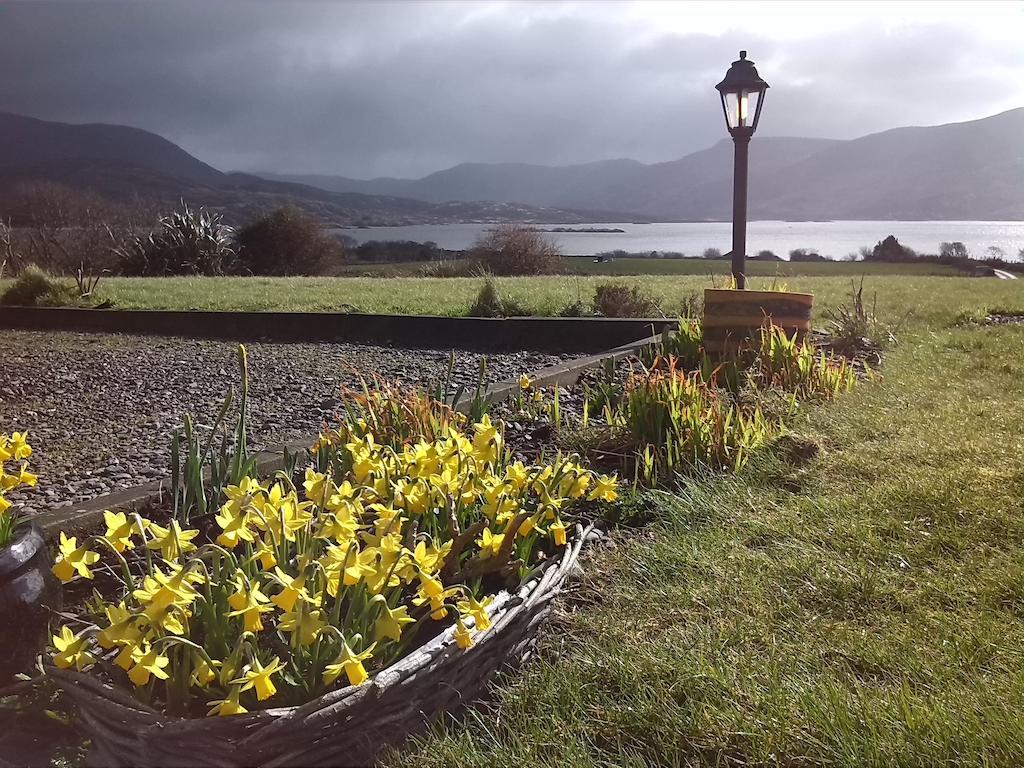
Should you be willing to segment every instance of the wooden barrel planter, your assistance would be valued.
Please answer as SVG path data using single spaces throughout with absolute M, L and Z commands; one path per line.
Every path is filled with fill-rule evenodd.
M 300 706 L 261 710 L 235 716 L 192 719 L 171 717 L 143 704 L 125 691 L 89 674 L 47 667 L 47 674 L 78 706 L 79 723 L 92 740 L 97 764 L 112 766 L 186 766 L 362 766 L 371 764 L 382 747 L 398 743 L 444 712 L 452 712 L 474 701 L 497 671 L 530 657 L 539 625 L 568 578 L 576 571 L 578 555 L 586 542 L 597 535 L 592 527 L 578 526 L 564 551 L 544 563 L 515 593 L 501 592 L 487 609 L 493 624 L 467 651 L 457 647 L 453 627 L 377 674 L 361 686 L 340 688 Z
M 767 324 L 780 327 L 790 336 L 801 338 L 810 330 L 814 294 L 774 291 L 761 291 L 711 288 L 704 291 L 703 339 L 706 351 L 713 355 L 728 355 L 748 344 L 752 336 Z

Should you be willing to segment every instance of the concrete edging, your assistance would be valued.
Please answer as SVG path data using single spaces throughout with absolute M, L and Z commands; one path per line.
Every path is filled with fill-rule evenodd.
M 47 540 L 54 541 L 61 530 L 70 535 L 80 535 L 91 531 L 102 525 L 104 510 L 137 508 L 159 498 L 163 492 L 169 492 L 169 480 L 165 478 L 103 495 L 77 505 L 46 510 L 29 518 L 41 528 Z M 529 373 L 536 386 L 567 386 L 577 382 L 585 370 L 598 365 L 607 360 L 618 361 L 649 345 L 660 341 L 661 335 L 652 335 L 602 352 L 573 359 Z M 305 450 L 315 441 L 314 437 L 288 442 L 274 449 L 257 453 L 257 472 L 262 475 L 274 472 L 282 467 L 282 454 L 285 447 L 290 451 Z M 486 396 L 488 403 L 502 402 L 520 389 L 518 380 L 502 381 L 487 389 Z M 458 411 L 467 412 L 472 402 L 472 395 L 465 394 L 455 406 Z
M 202 338 L 296 342 L 334 341 L 437 348 L 579 352 L 600 351 L 679 325 L 671 318 L 546 318 L 534 317 L 484 318 L 346 313 L 127 310 L 33 307 L 0 307 L 0 329 L 53 330 L 179 336 Z

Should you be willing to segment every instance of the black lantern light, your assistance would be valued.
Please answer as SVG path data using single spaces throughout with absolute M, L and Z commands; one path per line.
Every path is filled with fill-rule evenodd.
M 746 217 L 748 172 L 748 143 L 758 124 L 766 90 L 770 86 L 759 75 L 753 63 L 746 59 L 746 51 L 740 51 L 740 58 L 732 63 L 724 78 L 716 87 L 720 94 L 728 131 L 733 136 L 735 152 L 734 177 L 732 264 L 732 272 L 737 288 L 745 288 Z

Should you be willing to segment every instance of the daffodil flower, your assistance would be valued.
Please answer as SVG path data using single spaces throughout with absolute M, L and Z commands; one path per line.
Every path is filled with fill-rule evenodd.
M 61 626 L 59 634 L 52 637 L 53 644 L 57 651 L 53 657 L 55 665 L 59 668 L 66 669 L 74 667 L 77 671 L 81 671 L 95 662 L 97 658 L 89 651 L 88 636 L 82 634 L 76 635 L 68 626 Z
M 470 648 L 473 644 L 473 636 L 460 618 L 456 620 L 456 626 L 454 636 L 458 647 L 464 650 Z
M 183 530 L 177 520 L 172 520 L 167 528 L 163 527 L 151 522 L 148 528 L 153 537 L 145 543 L 149 549 L 161 551 L 162 557 L 169 561 L 178 559 L 182 554 L 195 550 L 196 546 L 191 543 L 192 539 L 199 535 L 199 530 Z
M 566 527 L 560 518 L 556 518 L 554 522 L 548 527 L 554 538 L 556 546 L 565 546 L 567 542 L 566 531 Z
M 245 714 L 249 711 L 239 703 L 241 689 L 238 685 L 230 687 L 227 698 L 210 702 L 211 706 L 208 712 L 208 716 L 228 716 L 241 714 Z
M 149 644 L 137 648 L 133 655 L 134 665 L 128 673 L 129 678 L 134 685 L 140 687 L 149 683 L 151 676 L 164 680 L 168 679 L 169 675 L 164 669 L 169 665 L 169 659 L 161 654 Z
M 99 554 L 89 550 L 84 546 L 78 547 L 76 537 L 68 538 L 65 533 L 61 532 L 59 538 L 58 556 L 52 570 L 60 581 L 67 583 L 73 579 L 76 573 L 83 578 L 92 579 L 94 575 L 89 568 L 100 560 Z
M 363 662 L 371 659 L 376 643 L 372 643 L 366 650 L 360 653 L 355 653 L 347 642 L 343 642 L 341 651 L 334 663 L 327 665 L 324 672 L 323 677 L 325 684 L 330 685 L 344 672 L 348 679 L 350 685 L 355 686 L 361 685 L 369 678 Z
M 284 586 L 283 590 L 269 599 L 283 612 L 291 612 L 294 608 L 295 602 L 301 597 L 308 602 L 310 597 L 304 586 L 306 576 L 301 574 L 294 578 L 285 573 L 282 569 L 276 568 L 275 573 L 279 582 Z
M 283 631 L 291 633 L 293 642 L 300 647 L 311 644 L 316 638 L 320 631 L 326 624 L 322 617 L 322 612 L 318 609 L 310 609 L 304 601 L 299 601 L 293 611 L 283 614 L 280 619 L 278 626 Z
M 481 549 L 482 555 L 486 557 L 497 555 L 502 547 L 505 535 L 504 533 L 494 534 L 488 527 L 482 530 L 482 537 L 476 542 Z
M 232 681 L 232 685 L 241 683 L 240 693 L 253 688 L 256 692 L 258 700 L 263 701 L 273 696 L 278 691 L 270 677 L 281 670 L 281 663 L 279 657 L 275 657 L 264 667 L 257 658 L 253 658 L 249 668 L 240 679 Z
M 481 601 L 477 601 L 471 594 L 467 599 L 458 603 L 457 607 L 460 613 L 465 616 L 471 616 L 474 620 L 476 629 L 482 632 L 488 630 L 492 624 L 487 608 L 493 601 L 493 597 L 486 597 Z
M 382 607 L 382 612 L 374 624 L 374 636 L 376 643 L 388 639 L 398 642 L 401 638 L 404 625 L 415 623 L 415 619 L 409 616 L 407 606 L 401 605 L 394 609 L 389 608 L 385 600 Z
M 609 502 L 614 502 L 618 497 L 618 480 L 613 476 L 602 475 L 598 477 L 595 487 L 588 496 L 587 499 L 591 501 L 599 500 Z
M 114 550 L 120 553 L 135 546 L 131 538 L 136 529 L 134 522 L 128 520 L 125 512 L 112 512 L 108 510 L 103 513 L 107 529 L 104 537 Z

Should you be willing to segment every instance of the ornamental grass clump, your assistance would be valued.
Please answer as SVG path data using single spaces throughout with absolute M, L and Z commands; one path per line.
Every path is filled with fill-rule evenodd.
M 286 471 L 266 480 L 250 477 L 222 490 L 224 501 L 212 520 L 193 528 L 122 512 L 106 512 L 106 532 L 80 541 L 62 534 L 54 571 L 61 580 L 91 579 L 100 566 L 117 575 L 118 588 L 90 604 L 87 617 L 61 627 L 53 639 L 53 663 L 61 669 L 92 670 L 147 703 L 177 716 L 234 715 L 256 708 L 299 705 L 337 687 L 362 685 L 372 675 L 447 627 L 454 627 L 454 641 L 464 650 L 493 622 L 488 607 L 497 589 L 518 586 L 542 562 L 567 544 L 567 523 L 587 506 L 617 498 L 617 479 L 596 474 L 569 457 L 535 466 L 510 461 L 500 428 L 486 417 L 463 432 L 452 419 L 441 434 L 405 440 L 395 428 L 379 441 L 368 423 L 321 438 L 310 452 L 314 464 L 295 477 Z
M 19 520 L 12 503 L 7 497 L 8 493 L 20 487 L 34 487 L 37 482 L 37 476 L 28 471 L 28 459 L 32 454 L 32 449 L 28 441 L 27 432 L 15 432 L 11 434 L 0 434 L 0 548 L 7 546 L 10 542 L 15 528 Z
M 853 367 L 844 357 L 827 357 L 824 352 L 817 352 L 812 345 L 805 341 L 798 341 L 796 335 L 790 336 L 781 328 L 773 325 L 763 328 L 753 349 L 753 359 L 746 371 L 746 383 L 757 392 L 774 389 L 790 395 L 798 401 L 813 400 L 829 400 L 851 389 L 855 385 L 856 375 Z
M 700 371 L 687 371 L 675 358 L 659 359 L 652 366 L 633 373 L 627 379 L 620 396 L 607 399 L 603 413 L 607 428 L 598 442 L 601 452 L 616 454 L 633 467 L 636 481 L 644 485 L 664 484 L 674 476 L 685 474 L 696 467 L 739 469 L 744 465 L 751 451 L 762 445 L 778 431 L 778 425 L 766 418 L 758 407 L 746 408 L 737 404 L 728 392 L 719 388 Z

